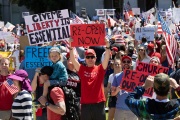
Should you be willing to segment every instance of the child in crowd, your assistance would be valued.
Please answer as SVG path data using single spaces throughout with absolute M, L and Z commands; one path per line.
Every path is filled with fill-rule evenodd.
M 49 86 L 58 84 L 62 86 L 65 86 L 68 78 L 68 76 L 66 68 L 61 61 L 61 53 L 59 48 L 57 47 L 52 47 L 49 52 L 49 57 L 53 64 L 52 63 L 53 71 L 53 72 L 51 76 L 50 75 L 50 80 L 49 80 L 44 83 L 43 92 L 43 96 L 46 97 L 48 92 L 48 88 Z

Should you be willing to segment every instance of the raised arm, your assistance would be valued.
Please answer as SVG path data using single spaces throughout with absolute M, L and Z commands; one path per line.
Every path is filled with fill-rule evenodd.
M 71 47 L 68 49 L 70 49 L 70 59 L 72 62 L 77 72 L 79 71 L 80 65 L 80 64 L 75 57 L 74 53 L 74 49 L 76 49 Z M 71 46 L 71 42 L 70 45 Z
M 106 45 L 106 49 L 104 59 L 102 62 L 103 69 L 105 70 L 107 68 L 110 57 L 110 46 L 109 41 L 105 38 Z

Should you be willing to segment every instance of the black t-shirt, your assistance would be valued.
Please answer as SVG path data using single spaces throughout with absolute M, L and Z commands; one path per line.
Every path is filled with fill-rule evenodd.
M 69 88 L 72 88 L 76 93 L 76 94 L 79 98 L 81 95 L 81 88 L 80 79 L 77 73 L 75 73 L 75 72 L 68 69 L 67 68 L 68 78 L 67 85 L 65 85 Z

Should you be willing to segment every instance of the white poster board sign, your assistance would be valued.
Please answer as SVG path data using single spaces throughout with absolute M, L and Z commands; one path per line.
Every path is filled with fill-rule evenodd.
M 98 16 L 104 16 L 105 14 L 105 9 L 96 9 L 97 15 Z
M 4 27 L 4 21 L 0 21 L 0 28 Z
M 178 24 L 180 21 L 180 13 L 179 15 L 180 11 L 180 8 L 173 8 L 173 18 L 175 23 Z
M 106 15 L 114 16 L 113 15 L 115 14 L 114 11 L 116 9 L 106 9 Z
M 172 22 L 172 18 L 173 14 L 172 16 L 172 11 L 166 11 L 166 22 L 168 26 L 170 26 Z
M 140 8 L 132 8 L 132 10 L 135 16 L 136 15 L 140 15 Z
M 22 12 L 22 18 L 24 18 L 24 16 L 29 16 L 29 12 Z
M 137 40 L 141 40 L 144 36 L 147 40 L 148 41 L 153 41 L 154 39 L 154 35 L 155 29 L 152 27 L 142 27 L 140 28 L 135 28 L 135 39 Z
M 26 25 L 26 29 L 28 34 L 27 35 L 29 39 L 29 44 L 32 45 L 42 44 L 45 43 L 50 42 L 53 40 L 57 41 L 64 40 L 68 39 L 70 36 L 70 21 L 69 14 L 67 9 L 63 10 L 60 10 L 48 12 L 37 14 L 32 15 L 28 16 L 24 16 L 25 21 Z
M 4 27 L 4 28 L 10 30 L 8 31 L 12 31 L 13 30 L 15 26 L 9 22 L 7 22 L 5 26 Z

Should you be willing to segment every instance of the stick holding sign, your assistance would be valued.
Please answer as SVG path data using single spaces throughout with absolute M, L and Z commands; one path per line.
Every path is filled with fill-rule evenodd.
M 76 25 L 78 24 L 75 25 L 71 25 L 70 27 L 71 33 L 70 31 L 71 35 L 71 36 L 73 39 L 74 40 L 71 45 L 74 47 L 77 46 L 94 46 L 105 45 L 105 40 L 104 42 L 105 36 L 105 29 L 104 24 L 86 24 L 78 25 L 80 24 Z

